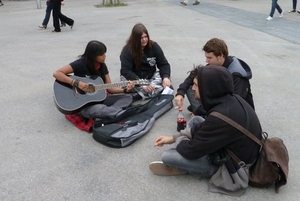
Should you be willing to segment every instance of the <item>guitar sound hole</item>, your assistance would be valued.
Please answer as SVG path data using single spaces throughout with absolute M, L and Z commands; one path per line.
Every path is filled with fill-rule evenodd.
M 94 85 L 92 85 L 90 84 L 86 92 L 87 93 L 94 93 L 95 91 L 95 89 Z

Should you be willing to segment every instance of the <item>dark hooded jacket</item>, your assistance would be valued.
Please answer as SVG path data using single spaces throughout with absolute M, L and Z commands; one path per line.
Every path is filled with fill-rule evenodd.
M 223 65 L 222 66 L 229 70 L 233 78 L 234 88 L 234 93 L 237 94 L 247 101 L 248 104 L 254 109 L 255 109 L 252 92 L 251 91 L 250 79 L 252 78 L 252 73 L 251 69 L 248 64 L 244 62 L 244 61 L 233 56 L 229 56 L 227 57 L 226 57 Z M 180 84 L 176 95 L 180 95 L 184 96 L 189 88 L 189 87 L 193 85 L 193 78 L 190 74 L 184 81 L 184 82 Z M 200 106 L 197 110 L 193 112 L 196 115 L 205 116 L 206 112 L 202 106 L 200 104 Z
M 212 111 L 216 111 L 228 117 L 244 127 L 260 139 L 261 139 L 261 129 L 258 117 L 252 107 L 243 99 L 237 95 L 233 95 L 233 80 L 231 74 L 227 69 L 209 65 L 199 69 L 198 76 L 198 85 L 201 101 L 204 108 L 207 112 L 207 116 L 204 122 L 191 128 L 192 140 L 183 140 L 177 145 L 176 150 L 184 157 L 191 160 L 222 151 L 226 148 L 230 149 L 243 161 L 250 166 L 257 158 L 260 147 L 253 141 L 241 132 L 217 117 L 209 115 Z M 244 189 L 248 187 L 248 169 L 242 168 L 233 160 L 229 157 L 228 161 L 220 167 L 218 171 L 210 180 L 210 191 L 231 194 L 237 193 L 239 195 L 244 193 Z M 223 176 L 225 170 L 229 177 Z M 243 107 L 245 107 L 248 117 Z

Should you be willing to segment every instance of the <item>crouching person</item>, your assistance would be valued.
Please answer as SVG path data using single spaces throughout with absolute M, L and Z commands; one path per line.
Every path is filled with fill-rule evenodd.
M 162 154 L 162 161 L 153 162 L 148 166 L 154 174 L 161 175 L 198 174 L 209 179 L 209 191 L 235 196 L 240 196 L 244 194 L 248 184 L 249 167 L 254 163 L 258 155 L 260 147 L 252 140 L 235 128 L 218 118 L 209 114 L 214 111 L 218 112 L 233 120 L 261 139 L 261 129 L 258 117 L 253 109 L 247 102 L 237 95 L 233 94 L 234 88 L 232 76 L 227 69 L 215 66 L 209 65 L 204 67 L 196 67 L 192 72 L 194 84 L 192 88 L 195 93 L 195 97 L 200 100 L 208 115 L 205 120 L 197 115 L 188 122 L 186 130 L 181 130 L 179 135 L 169 136 L 161 136 L 156 139 L 154 143 L 155 146 L 161 146 L 175 143 L 177 147 L 166 151 Z M 243 161 L 247 164 L 241 168 L 227 153 L 226 148 L 229 149 Z

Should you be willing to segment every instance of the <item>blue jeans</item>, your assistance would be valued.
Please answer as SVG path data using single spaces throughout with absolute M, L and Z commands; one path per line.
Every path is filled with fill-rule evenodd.
M 293 0 L 293 10 L 296 10 L 297 4 L 297 0 Z
M 188 173 L 195 174 L 200 174 L 202 177 L 209 178 L 215 174 L 219 168 L 219 166 L 211 163 L 208 156 L 207 155 L 197 159 L 193 160 L 189 160 L 185 158 L 178 153 L 175 148 L 173 148 L 163 152 L 162 156 L 162 160 L 164 164 L 168 166 Z
M 207 155 L 197 159 L 193 160 L 189 160 L 180 155 L 175 148 L 167 150 L 162 153 L 162 160 L 164 164 L 170 167 L 181 170 L 182 171 L 193 174 L 199 174 L 203 177 L 209 178 L 216 173 L 219 168 L 219 166 L 211 163 L 208 156 Z M 200 116 L 196 116 L 192 118 L 187 122 L 187 128 L 185 129 L 189 129 L 199 123 L 201 123 L 205 120 Z
M 187 91 L 186 90 L 186 95 L 189 101 L 192 108 L 192 111 L 195 111 L 200 105 L 200 100 L 197 100 L 195 97 L 195 93 L 192 89 L 192 87 L 191 85 Z
M 204 122 L 205 120 L 203 117 L 199 116 L 195 116 L 193 117 L 188 121 L 186 125 L 186 129 L 190 129 L 200 123 Z
M 50 18 L 51 12 L 53 8 L 53 3 L 49 1 L 47 2 L 46 3 L 47 7 L 46 8 L 46 12 L 45 17 L 42 23 L 42 25 L 48 26 L 47 25 L 48 23 Z M 61 24 L 65 24 L 62 20 L 61 23 Z
M 275 9 L 277 9 L 277 11 L 281 14 L 282 13 L 282 9 L 281 8 L 278 4 L 277 1 L 279 0 L 272 0 L 272 4 L 271 11 L 269 16 L 273 17 L 274 13 L 275 13 Z

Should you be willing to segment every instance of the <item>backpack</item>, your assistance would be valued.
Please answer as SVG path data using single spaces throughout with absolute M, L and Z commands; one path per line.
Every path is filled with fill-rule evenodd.
M 217 112 L 213 112 L 209 115 L 212 115 L 221 119 L 234 127 L 239 130 L 260 145 L 261 149 L 257 158 L 253 165 L 249 169 L 249 185 L 255 187 L 267 187 L 273 184 L 275 185 L 275 191 L 278 193 L 281 186 L 286 184 L 289 170 L 288 164 L 289 160 L 288 152 L 283 140 L 277 137 L 268 138 L 268 134 L 265 132 L 262 133 L 262 140 L 260 140 L 246 129 L 234 121 L 222 114 Z M 244 169 L 245 162 L 241 161 L 230 149 L 226 149 L 229 155 Z
M 268 134 L 263 132 L 262 148 L 256 161 L 249 169 L 249 185 L 256 187 L 267 187 L 275 183 L 275 191 L 278 193 L 281 186 L 286 184 L 289 170 L 288 166 L 289 158 L 288 152 L 286 147 L 283 142 L 283 140 L 277 137 L 268 138 Z
M 96 120 L 93 125 L 93 139 L 100 143 L 113 148 L 122 148 L 128 146 L 148 132 L 154 124 L 156 119 L 165 113 L 173 107 L 173 101 L 174 95 L 160 94 L 153 98 L 143 105 L 139 105 L 128 108 L 122 116 L 117 119 L 113 120 Z

